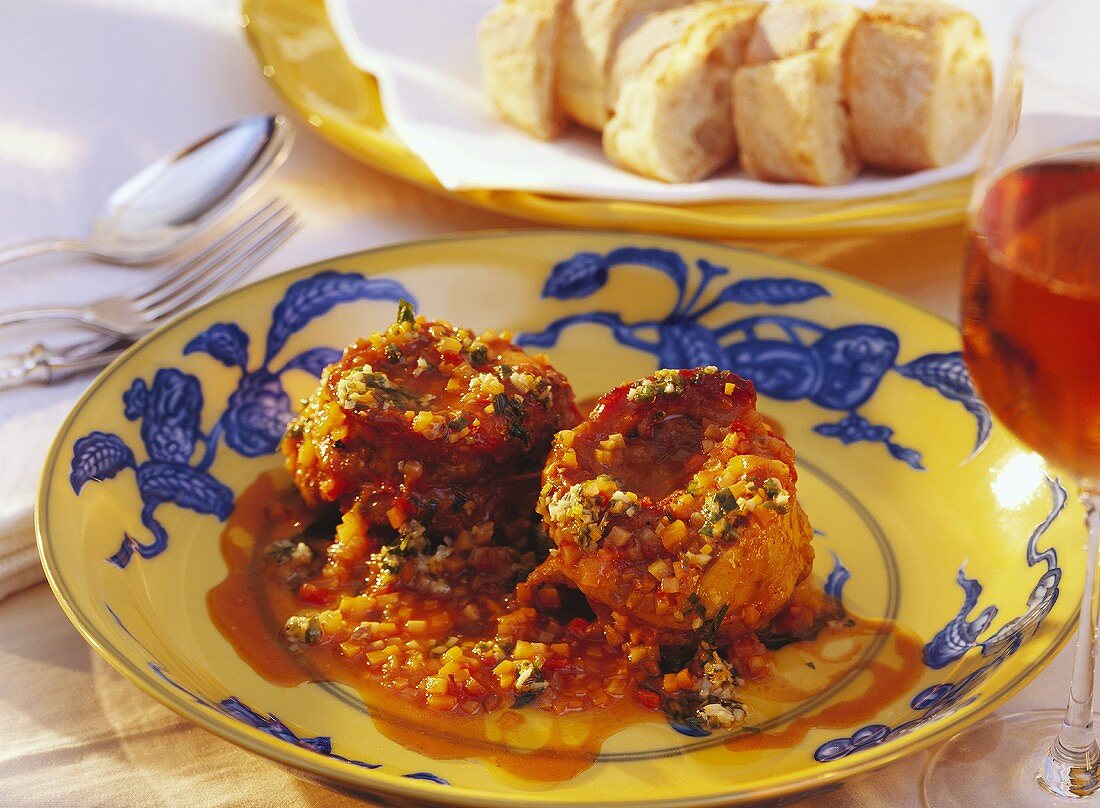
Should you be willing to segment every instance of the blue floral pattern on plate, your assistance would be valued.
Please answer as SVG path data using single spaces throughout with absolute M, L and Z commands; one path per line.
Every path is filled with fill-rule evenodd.
M 957 581 L 964 594 L 963 603 L 956 615 L 923 647 L 923 662 L 929 668 L 940 669 L 962 658 L 973 648 L 978 648 L 983 658 L 988 660 L 956 682 L 945 682 L 925 688 L 914 696 L 909 706 L 921 715 L 894 727 L 878 724 L 865 725 L 850 736 L 831 740 L 818 747 L 813 756 L 820 762 L 830 762 L 906 734 L 948 712 L 966 706 L 977 697 L 976 688 L 1010 656 L 1015 653 L 1026 639 L 1036 632 L 1057 601 L 1061 576 L 1056 551 L 1053 547 L 1040 551 L 1037 543 L 1065 507 L 1067 496 L 1065 488 L 1055 480 L 1046 478 L 1052 501 L 1048 515 L 1033 531 L 1027 543 L 1026 552 L 1029 567 L 1045 562 L 1046 568 L 1029 595 L 1026 612 L 1008 622 L 986 640 L 978 639 L 989 628 L 998 611 L 996 606 L 986 607 L 974 620 L 968 617 L 976 606 L 982 590 L 980 582 L 966 576 L 963 567 L 958 570 Z
M 607 283 L 612 268 L 624 265 L 648 267 L 669 277 L 677 291 L 670 311 L 663 319 L 625 322 L 617 311 L 589 311 L 560 317 L 541 331 L 522 334 L 517 340 L 524 346 L 547 347 L 554 345 L 565 329 L 582 323 L 607 327 L 619 343 L 654 355 L 660 368 L 682 368 L 712 365 L 734 372 L 753 381 L 760 394 L 782 401 L 806 400 L 823 409 L 846 413 L 839 421 L 817 424 L 814 431 L 848 445 L 858 442 L 882 443 L 891 456 L 916 469 L 923 469 L 920 451 L 893 442 L 893 428 L 869 422 L 858 409 L 870 400 L 888 371 L 912 379 L 961 404 L 978 422 L 974 453 L 987 441 L 992 422 L 988 409 L 976 395 L 959 352 L 925 354 L 905 364 L 896 363 L 901 344 L 895 331 L 879 325 L 860 323 L 830 328 L 804 317 L 766 313 L 712 325 L 704 320 L 728 304 L 746 306 L 789 307 L 831 295 L 817 282 L 781 277 L 741 278 L 707 295 L 716 280 L 729 274 L 729 269 L 701 259 L 695 262 L 699 279 L 692 284 L 690 268 L 680 254 L 662 249 L 623 247 L 604 254 L 581 252 L 554 265 L 542 291 L 542 297 L 569 300 L 591 297 Z
M 148 560 L 166 550 L 170 536 L 154 514 L 166 502 L 226 521 L 233 508 L 234 492 L 209 472 L 221 440 L 233 451 L 245 457 L 258 457 L 275 452 L 291 415 L 290 400 L 280 381 L 284 373 L 295 369 L 316 378 L 326 366 L 340 358 L 340 349 L 318 346 L 295 355 L 279 367 L 273 365 L 290 337 L 337 305 L 359 300 L 416 300 L 400 282 L 382 278 L 367 278 L 360 274 L 325 271 L 292 284 L 273 310 L 260 366 L 249 370 L 250 336 L 235 323 L 216 323 L 188 341 L 183 354 L 207 354 L 241 376 L 212 430 L 203 434 L 200 424 L 205 404 L 200 379 L 175 368 L 158 369 L 150 386 L 144 379 L 135 379 L 123 397 L 126 419 L 141 422 L 140 434 L 148 459 L 138 464 L 134 451 L 117 434 L 94 431 L 74 442 L 70 482 L 77 495 L 88 482 L 109 480 L 128 468 L 134 472 L 142 503 L 141 520 L 153 539 L 144 543 L 126 533 L 118 551 L 108 559 L 119 567 L 127 567 L 135 553 Z

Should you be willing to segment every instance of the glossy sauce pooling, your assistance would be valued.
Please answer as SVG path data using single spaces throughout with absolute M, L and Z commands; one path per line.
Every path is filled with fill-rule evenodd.
M 284 473 L 268 473 L 242 494 L 220 540 L 228 577 L 208 594 L 208 606 L 215 624 L 249 665 L 267 680 L 287 687 L 313 681 L 337 681 L 357 690 L 381 733 L 408 748 L 435 759 L 479 758 L 523 778 L 547 781 L 568 780 L 594 764 L 607 737 L 632 724 L 665 723 L 659 696 L 662 678 L 631 676 L 631 663 L 592 629 L 571 621 L 572 630 L 543 616 L 524 622 L 517 631 L 547 632 L 542 639 L 555 641 L 569 662 L 546 673 L 549 692 L 527 706 L 513 706 L 486 680 L 479 698 L 461 698 L 451 710 L 425 705 L 423 689 L 408 672 L 369 664 L 362 652 L 350 654 L 337 643 L 308 646 L 287 641 L 283 628 L 288 618 L 303 611 L 301 588 L 279 578 L 269 550 L 277 541 L 298 538 L 313 515 L 302 505 Z M 815 639 L 796 642 L 768 654 L 770 671 L 754 677 L 742 666 L 741 694 L 749 712 L 748 725 L 759 727 L 804 706 L 823 693 L 848 681 L 857 670 L 870 687 L 846 688 L 843 699 L 823 699 L 830 705 L 803 713 L 779 731 L 733 732 L 725 743 L 736 749 L 795 747 L 811 729 L 846 726 L 873 717 L 881 709 L 911 691 L 921 673 L 919 640 L 882 622 L 850 619 L 828 623 Z M 463 604 L 408 591 L 395 607 L 417 620 L 417 600 L 430 602 L 432 613 L 447 613 L 446 630 L 473 632 L 462 643 L 493 637 L 493 620 L 472 621 L 461 616 Z M 500 615 L 518 610 L 514 599 L 489 585 L 481 594 L 480 609 Z M 865 660 L 867 646 L 885 636 L 886 643 L 873 660 Z M 538 765 L 532 765 L 531 751 L 538 750 Z M 680 737 L 669 731 L 668 747 Z M 393 642 L 410 640 L 397 635 Z

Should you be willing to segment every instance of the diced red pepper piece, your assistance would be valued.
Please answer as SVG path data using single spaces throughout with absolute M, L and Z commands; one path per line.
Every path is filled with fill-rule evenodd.
M 588 630 L 590 623 L 582 618 L 580 617 L 574 617 L 567 623 L 567 631 L 577 634 L 583 634 Z
M 299 599 L 308 604 L 320 606 L 326 606 L 333 602 L 333 593 L 308 582 L 303 584 L 299 587 L 298 594 Z
M 569 660 L 564 657 L 558 656 L 551 656 L 544 661 L 542 665 L 543 672 L 547 673 L 562 669 L 563 668 L 568 666 Z

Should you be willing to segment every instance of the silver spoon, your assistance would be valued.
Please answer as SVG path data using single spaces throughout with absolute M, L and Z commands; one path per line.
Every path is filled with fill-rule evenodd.
M 96 219 L 89 239 L 42 238 L 0 249 L 0 264 L 47 252 L 76 252 L 110 263 L 133 266 L 151 263 L 166 257 L 226 213 L 284 160 L 293 138 L 293 127 L 282 114 L 248 116 L 145 168 L 112 193 Z

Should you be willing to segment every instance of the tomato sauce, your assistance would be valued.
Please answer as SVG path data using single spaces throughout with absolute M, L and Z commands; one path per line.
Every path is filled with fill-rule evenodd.
M 557 601 L 557 589 L 520 585 L 514 593 L 493 568 L 464 580 L 461 570 L 450 593 L 427 593 L 406 589 L 384 606 L 372 605 L 379 626 L 392 621 L 381 640 L 342 639 L 339 632 L 322 627 L 326 640 L 312 645 L 287 639 L 286 622 L 310 609 L 326 617 L 358 608 L 360 593 L 349 583 L 339 601 L 308 587 L 317 578 L 316 559 L 301 576 L 286 576 L 286 566 L 273 561 L 272 548 L 301 538 L 316 515 L 303 505 L 285 472 L 269 472 L 241 495 L 221 537 L 221 550 L 228 568 L 226 579 L 209 592 L 207 602 L 212 619 L 243 660 L 267 680 L 286 687 L 312 682 L 337 682 L 355 689 L 379 731 L 407 748 L 437 759 L 476 758 L 524 779 L 553 782 L 568 780 L 596 763 L 606 739 L 625 728 L 644 723 L 664 724 L 669 703 L 675 703 L 678 673 L 656 670 L 653 652 L 631 626 L 603 626 L 575 604 Z M 912 690 L 920 674 L 920 641 L 893 624 L 850 617 L 826 623 L 816 635 L 764 654 L 757 640 L 725 651 L 742 677 L 738 695 L 746 706 L 748 730 L 732 730 L 725 744 L 738 750 L 794 747 L 814 728 L 849 726 L 868 719 Z M 531 702 L 500 683 L 516 676 L 473 650 L 480 643 L 502 642 L 502 634 L 520 650 L 526 642 L 541 658 L 540 685 Z M 447 650 L 437 658 L 415 649 L 442 646 Z M 462 613 L 473 601 L 479 609 L 476 619 Z M 682 737 L 669 731 L 671 747 Z M 631 648 L 647 649 L 631 659 Z M 309 539 L 317 547 L 331 540 Z

